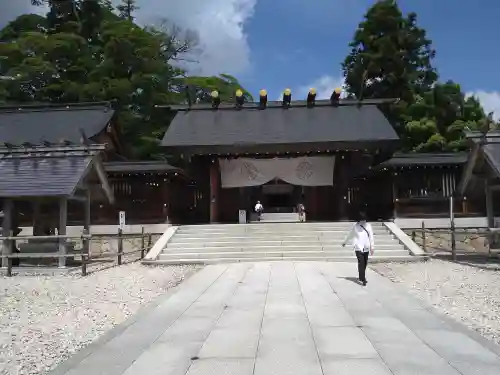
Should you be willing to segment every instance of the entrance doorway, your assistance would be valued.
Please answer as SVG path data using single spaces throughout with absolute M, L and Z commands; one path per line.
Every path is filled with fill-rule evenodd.
M 294 212 L 296 204 L 295 199 L 296 186 L 289 184 L 278 179 L 262 186 L 263 205 L 264 205 L 266 212 L 277 212 L 289 213 Z

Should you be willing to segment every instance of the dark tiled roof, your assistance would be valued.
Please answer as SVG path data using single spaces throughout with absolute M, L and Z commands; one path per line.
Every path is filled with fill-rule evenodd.
M 486 160 L 498 177 L 500 177 L 500 131 L 489 131 L 484 138 L 480 132 L 470 132 L 466 134 L 467 138 L 471 139 L 475 144 L 479 144 L 482 140 L 486 142 L 482 145 L 482 151 L 484 154 Z
M 28 197 L 71 196 L 80 180 L 84 175 L 91 163 L 92 157 L 71 156 L 63 157 L 48 157 L 44 158 L 6 158 L 0 159 L 0 197 Z
M 468 157 L 467 153 L 409 153 L 407 154 L 396 154 L 390 159 L 380 164 L 380 167 L 391 167 L 427 165 L 461 165 L 466 163 Z
M 27 142 L 38 144 L 43 140 L 55 143 L 63 139 L 76 143 L 80 143 L 81 134 L 79 129 L 82 129 L 87 137 L 91 138 L 101 132 L 106 126 L 114 115 L 114 110 L 107 105 L 101 103 L 94 105 L 29 106 L 23 107 L 0 107 L 0 144 L 6 142 L 14 144 L 20 144 Z
M 150 172 L 180 172 L 180 169 L 162 161 L 126 161 L 122 162 L 112 162 L 104 163 L 104 167 L 107 172 L 121 173 Z
M 255 145 L 268 146 L 272 145 L 309 144 L 314 143 L 355 144 L 361 142 L 386 141 L 399 141 L 398 136 L 388 121 L 379 109 L 375 105 L 353 106 L 317 106 L 313 108 L 297 107 L 292 107 L 288 109 L 276 108 L 268 108 L 264 110 L 253 109 L 193 110 L 177 113 L 165 135 L 162 141 L 163 146 L 175 148 L 204 148 L 205 152 L 209 152 L 211 148 L 223 146 L 238 147 Z
M 81 183 L 88 182 L 88 177 L 93 176 L 99 178 L 102 187 L 109 201 L 113 202 L 114 198 L 98 154 L 105 149 L 105 145 L 89 145 L 87 146 L 70 146 L 23 148 L 0 148 L 0 198 L 18 198 L 72 196 Z M 90 176 L 89 172 L 96 172 Z

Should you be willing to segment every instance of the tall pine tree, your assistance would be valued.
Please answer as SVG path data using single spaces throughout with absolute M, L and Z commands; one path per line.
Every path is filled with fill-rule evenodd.
M 129 20 L 129 21 L 133 22 L 134 18 L 133 13 L 140 8 L 136 5 L 136 0 L 122 0 L 120 5 L 117 6 L 117 9 L 121 18 Z
M 426 92 L 437 79 L 437 75 L 430 62 L 436 53 L 431 46 L 431 42 L 426 36 L 426 32 L 417 26 L 417 18 L 415 12 L 404 16 L 395 0 L 380 0 L 370 8 L 365 15 L 365 19 L 359 26 L 355 33 L 354 40 L 350 43 L 351 51 L 342 65 L 346 84 L 346 88 L 349 93 L 359 98 L 397 98 L 410 103 L 415 92 Z

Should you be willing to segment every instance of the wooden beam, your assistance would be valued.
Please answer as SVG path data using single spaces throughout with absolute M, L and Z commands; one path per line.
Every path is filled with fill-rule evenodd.
M 13 209 L 13 201 L 10 199 L 4 199 L 3 212 L 4 215 L 2 225 L 2 236 L 11 236 L 12 227 Z M 11 240 L 5 239 L 2 244 L 2 255 L 10 255 L 12 252 Z M 2 258 L 2 267 L 8 267 L 8 258 Z
M 64 197 L 59 199 L 59 224 L 58 235 L 66 235 L 67 225 L 67 215 L 68 201 L 66 197 Z M 59 254 L 61 255 L 59 258 L 59 267 L 66 267 L 66 249 L 67 251 L 66 243 L 66 239 L 59 239 Z
M 469 182 L 472 177 L 474 168 L 477 162 L 478 157 L 481 150 L 482 145 L 478 143 L 474 145 L 469 157 L 469 159 L 464 172 L 463 171 L 463 176 L 456 190 L 459 196 L 464 196 L 467 186 Z

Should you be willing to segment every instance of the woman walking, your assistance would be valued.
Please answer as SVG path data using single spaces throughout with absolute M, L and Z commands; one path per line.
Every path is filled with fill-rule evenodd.
M 348 234 L 342 245 L 344 248 L 348 241 L 352 239 L 352 243 L 358 262 L 358 274 L 359 280 L 364 286 L 367 284 L 366 275 L 366 269 L 368 262 L 369 254 L 373 256 L 374 250 L 374 239 L 372 227 L 366 220 L 366 215 L 364 212 L 360 212 L 358 221 L 354 225 Z

